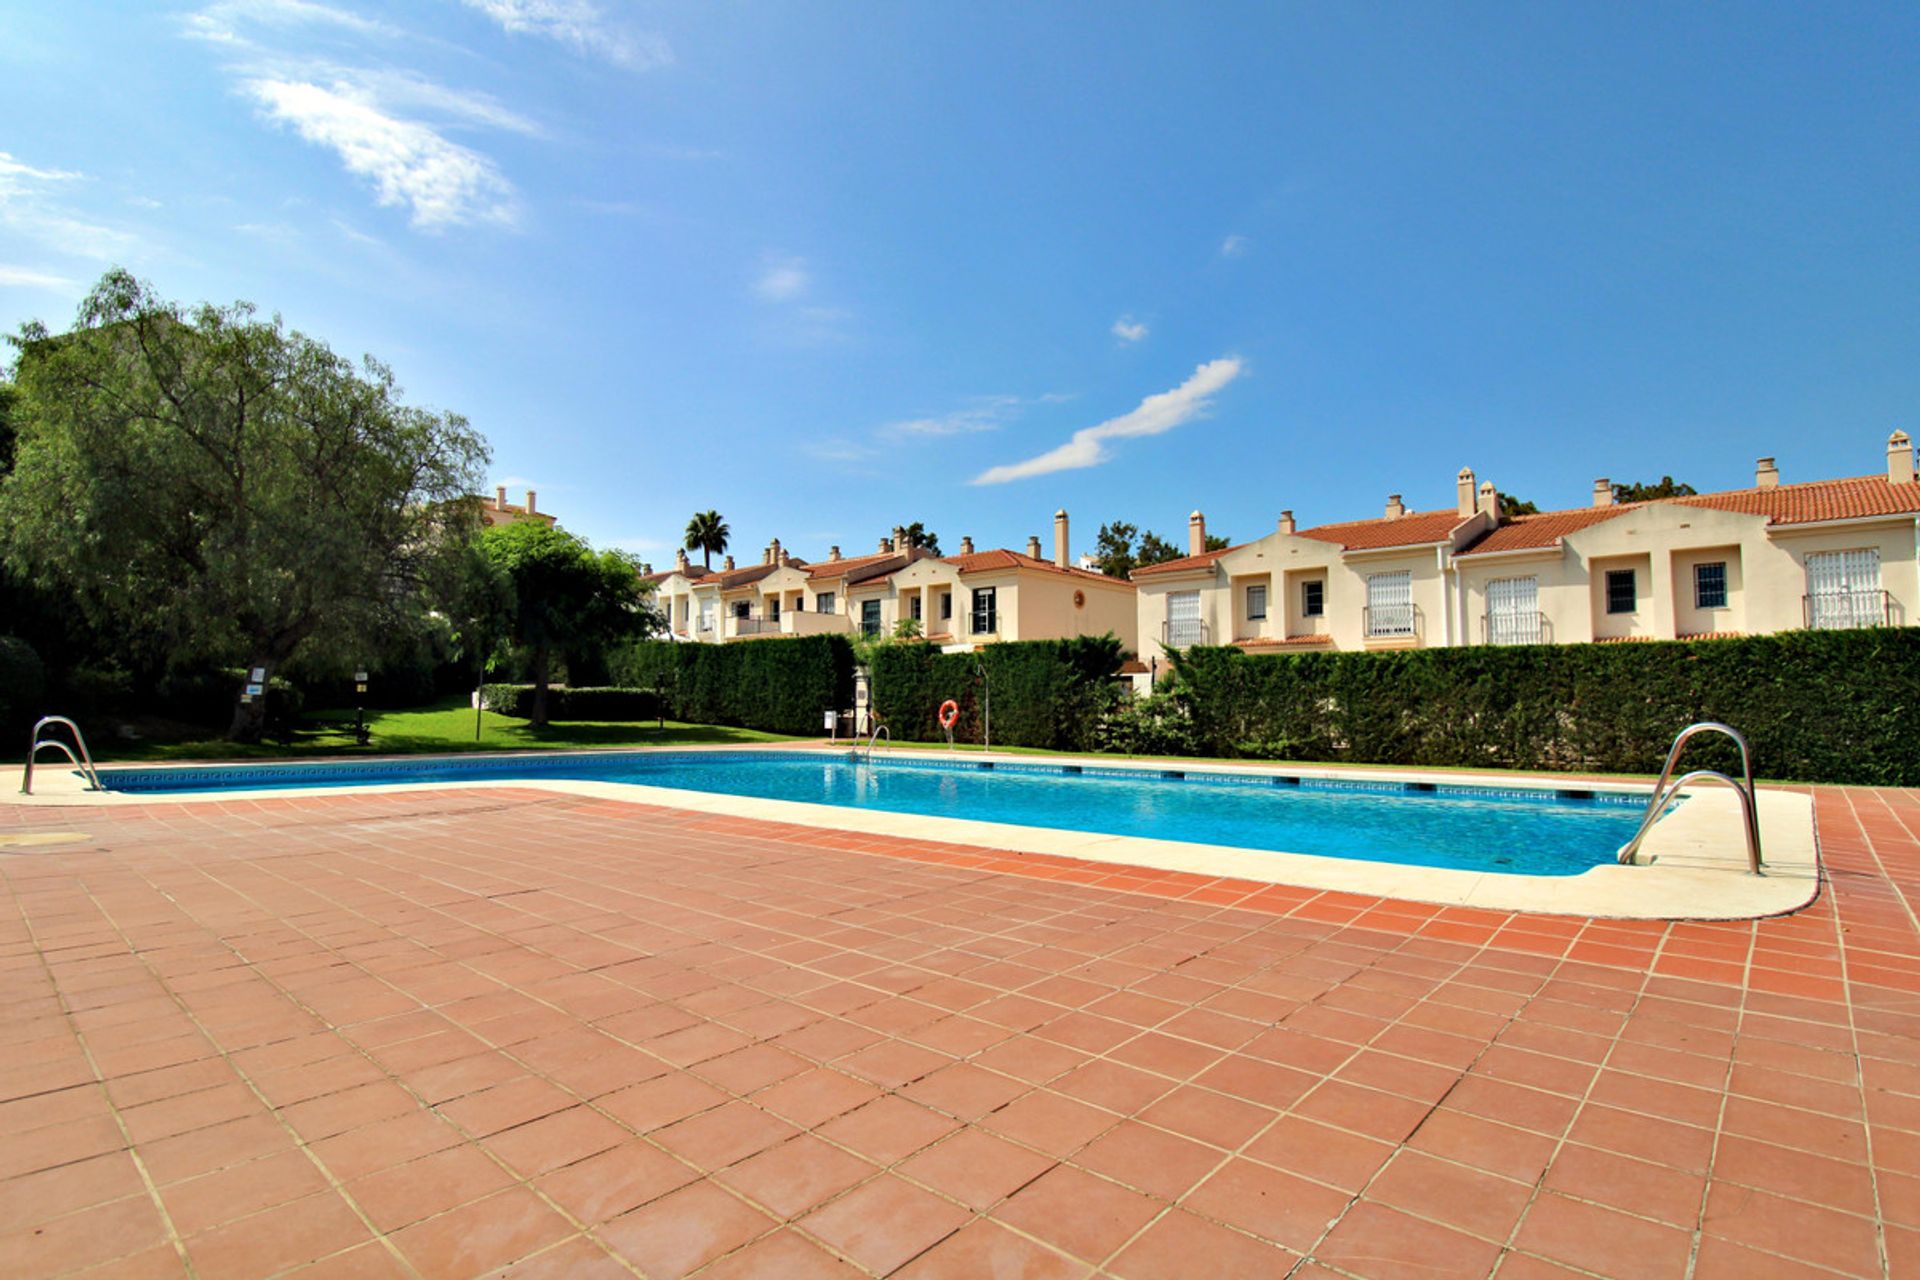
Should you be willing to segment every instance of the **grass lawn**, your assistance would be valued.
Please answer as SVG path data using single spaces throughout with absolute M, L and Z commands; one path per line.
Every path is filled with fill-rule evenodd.
M 463 699 L 453 699 L 430 708 L 367 713 L 373 736 L 368 746 L 355 743 L 351 710 L 309 713 L 291 743 L 235 744 L 208 735 L 200 727 L 184 733 L 181 726 L 152 726 L 149 735 L 131 739 L 112 735 L 89 736 L 89 745 L 99 761 L 153 761 L 411 754 L 782 742 L 796 739 L 747 729 L 653 721 L 556 723 L 537 730 L 524 721 L 488 711 L 482 714 L 480 737 L 475 738 L 475 713 Z

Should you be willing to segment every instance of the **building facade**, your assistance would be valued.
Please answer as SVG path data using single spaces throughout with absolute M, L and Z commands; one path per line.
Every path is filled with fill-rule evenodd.
M 1188 557 L 1136 570 L 1141 658 L 1150 662 L 1191 644 L 1234 644 L 1256 652 L 1301 649 L 1375 650 L 1479 644 L 1576 643 L 1762 634 L 1804 628 L 1902 625 L 1920 618 L 1920 493 L 1911 438 L 1897 431 L 1888 439 L 1883 472 L 1867 476 L 1784 485 L 1772 458 L 1760 458 L 1751 488 L 1644 502 L 1615 503 L 1609 481 L 1597 480 L 1587 507 L 1518 516 L 1503 515 L 1494 486 L 1460 471 L 1453 508 L 1413 513 L 1392 495 L 1381 517 L 1296 530 L 1288 512 L 1272 535 L 1220 551 L 1206 552 L 1204 517 L 1192 514 Z
M 682 551 L 673 570 L 648 576 L 674 639 L 708 643 L 825 633 L 890 637 L 907 621 L 915 633 L 954 652 L 1003 641 L 1066 638 L 1114 633 L 1130 653 L 1137 648 L 1135 584 L 1074 566 L 1069 560 L 1067 514 L 1055 514 L 1055 555 L 1042 559 L 1038 537 L 1030 539 L 1026 553 L 1005 549 L 978 551 L 963 537 L 958 554 L 941 558 L 922 547 L 910 547 L 901 528 L 869 555 L 848 558 L 834 546 L 824 560 L 810 563 L 793 557 L 776 541 L 763 551 L 761 563 L 741 568 L 729 556 L 716 571 L 691 564 Z

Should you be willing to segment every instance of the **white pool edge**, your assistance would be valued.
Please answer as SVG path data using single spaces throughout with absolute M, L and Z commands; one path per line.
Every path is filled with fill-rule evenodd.
M 36 796 L 18 796 L 20 767 L 0 769 L 0 794 L 13 804 L 56 807 L 215 803 L 307 796 L 501 788 L 542 790 L 728 817 L 1033 854 L 1486 910 L 1625 919 L 1743 919 L 1791 912 L 1815 898 L 1820 884 L 1811 796 L 1763 787 L 1758 796 L 1767 871 L 1758 877 L 1748 873 L 1737 798 L 1724 788 L 1688 791 L 1689 801 L 1657 823 L 1642 848 L 1647 866 L 1601 865 L 1574 876 L 1537 876 L 1440 868 L 918 815 L 600 781 L 508 778 L 312 787 L 256 788 L 226 792 L 128 794 L 85 791 L 76 773 L 42 767 L 35 770 Z M 1554 792 L 1572 789 L 1646 795 L 1646 785 L 1531 775 L 1119 760 L 1102 756 L 1029 756 L 901 749 L 880 758 L 987 761 L 1032 765 L 1075 764 L 1092 769 L 1178 770 L 1182 773 L 1400 782 Z M 817 749 L 799 743 L 757 746 L 631 748 L 666 752 Z M 469 755 L 397 757 L 416 763 L 477 758 Z M 525 752 L 511 757 L 606 753 Z M 208 768 L 280 761 L 210 762 Z M 173 764 L 135 767 L 192 768 Z

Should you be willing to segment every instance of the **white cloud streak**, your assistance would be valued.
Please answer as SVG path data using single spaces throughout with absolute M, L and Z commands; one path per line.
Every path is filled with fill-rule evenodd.
M 1067 470 L 1089 468 L 1111 459 L 1107 441 L 1160 435 L 1204 414 L 1211 407 L 1212 397 L 1242 374 L 1245 364 L 1237 357 L 1224 357 L 1200 365 L 1188 379 L 1175 389 L 1145 397 L 1133 411 L 1078 431 L 1064 444 L 1024 461 L 992 467 L 974 478 L 973 485 L 998 484 Z
M 595 0 L 464 0 L 469 7 L 487 16 L 510 35 L 532 35 L 571 47 L 576 53 L 597 58 L 627 70 L 647 71 L 672 63 L 673 52 L 664 38 L 654 33 L 638 31 L 609 19 Z
M 77 281 L 48 272 L 10 264 L 0 263 L 0 287 L 36 288 L 62 292 L 78 291 L 81 287 Z
M 769 255 L 754 285 L 754 291 L 763 299 L 774 302 L 792 301 L 806 293 L 811 283 L 811 275 L 804 260 L 796 257 Z
M 1218 251 L 1220 256 L 1228 258 L 1243 256 L 1251 246 L 1251 241 L 1248 237 L 1238 234 L 1229 234 L 1223 240 Z
M 71 215 L 55 195 L 66 184 L 82 181 L 84 175 L 72 171 L 35 167 L 0 150 L 0 228 L 60 253 L 105 262 L 129 254 L 138 244 L 137 236 Z
M 1149 329 L 1145 323 L 1135 321 L 1129 316 L 1123 315 L 1115 321 L 1111 327 L 1112 334 L 1122 342 L 1129 345 L 1139 342 L 1148 335 Z
M 379 205 L 408 208 L 412 225 L 425 231 L 459 225 L 492 224 L 510 228 L 518 224 L 514 189 L 489 158 L 444 137 L 430 126 L 385 112 L 365 92 L 343 82 L 327 86 L 296 80 L 257 78 L 244 81 L 240 88 L 271 120 L 289 126 L 306 141 L 335 152 L 348 171 L 371 182 Z

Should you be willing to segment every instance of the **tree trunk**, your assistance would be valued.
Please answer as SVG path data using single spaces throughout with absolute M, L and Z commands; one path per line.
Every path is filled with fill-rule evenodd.
M 267 701 L 266 688 L 278 663 L 266 656 L 256 654 L 248 659 L 246 669 L 242 674 L 242 687 L 236 694 L 233 717 L 226 735 L 229 742 L 258 743 L 263 735 L 266 721 Z M 247 688 L 256 683 L 260 685 L 262 693 L 250 697 L 246 694 Z M 263 677 L 259 682 L 252 679 L 254 671 L 260 671 Z
M 548 724 L 549 684 L 551 658 L 551 651 L 549 645 L 542 644 L 533 648 L 533 694 L 529 727 L 544 727 Z

